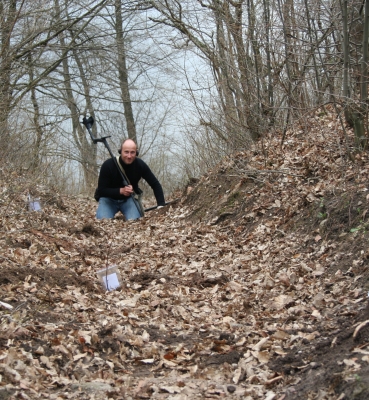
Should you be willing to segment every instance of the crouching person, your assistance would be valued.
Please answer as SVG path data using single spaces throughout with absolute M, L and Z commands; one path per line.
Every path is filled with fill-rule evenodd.
M 158 206 L 165 206 L 165 201 L 162 186 L 149 167 L 142 159 L 138 158 L 137 145 L 133 140 L 128 139 L 123 142 L 118 160 L 118 165 L 113 158 L 108 159 L 102 164 L 98 180 L 98 186 L 95 193 L 95 198 L 99 203 L 96 214 L 96 219 L 113 218 L 117 212 L 121 212 L 125 216 L 126 220 L 133 220 L 141 217 L 141 213 L 132 196 L 136 194 L 138 195 L 142 193 L 138 185 L 141 177 L 147 182 L 153 190 Z M 129 185 L 125 186 L 123 184 L 122 171 Z

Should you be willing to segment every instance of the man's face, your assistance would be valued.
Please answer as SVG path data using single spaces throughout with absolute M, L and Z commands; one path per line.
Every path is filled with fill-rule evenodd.
M 121 151 L 121 157 L 124 163 L 126 164 L 130 164 L 135 160 L 136 156 L 136 152 L 137 150 L 136 145 L 133 141 L 129 140 L 127 140 L 123 145 Z

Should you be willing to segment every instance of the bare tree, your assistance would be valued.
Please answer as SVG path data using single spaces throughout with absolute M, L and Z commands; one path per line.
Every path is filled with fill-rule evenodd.
M 357 149 L 362 149 L 366 147 L 367 141 L 367 128 L 364 124 L 367 119 L 367 82 L 368 76 L 367 72 L 368 54 L 368 34 L 369 30 L 368 25 L 368 8 L 367 1 L 352 0 L 350 3 L 351 16 L 348 12 L 349 8 L 349 2 L 345 0 L 342 3 L 343 46 L 344 64 L 344 77 L 343 90 L 345 106 L 345 114 L 346 120 L 354 129 Z
M 8 118 L 11 106 L 12 100 L 11 76 L 12 64 L 12 55 L 11 38 L 15 23 L 18 17 L 17 14 L 17 1 L 14 0 L 7 2 L 3 0 L 0 3 L 0 14 L 1 18 L 0 27 L 1 48 L 0 57 L 0 106 L 1 110 L 0 117 L 0 126 L 2 143 L 10 143 L 9 136 Z
M 103 7 L 108 0 L 95 1 L 91 0 L 81 12 L 80 8 L 72 14 L 70 19 L 58 15 L 54 17 L 52 0 L 38 0 L 34 1 L 26 0 L 18 1 L 14 0 L 10 1 L 0 0 L 0 30 L 1 44 L 0 63 L 1 67 L 0 74 L 0 99 L 1 111 L 0 116 L 1 138 L 10 139 L 9 117 L 15 108 L 28 93 L 32 93 L 34 108 L 35 104 L 35 88 L 58 67 L 76 44 L 76 39 Z M 57 43 L 60 34 L 78 25 L 74 36 L 66 43 L 58 57 L 52 50 Z M 10 144 L 10 140 L 2 140 L 2 141 Z

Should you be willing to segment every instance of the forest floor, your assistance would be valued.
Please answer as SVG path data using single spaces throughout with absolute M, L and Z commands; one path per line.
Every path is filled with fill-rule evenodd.
M 1 187 L 0 212 L 1 235 L 0 240 L 0 399 L 218 399 L 369 399 L 369 249 L 368 245 L 369 175 L 369 153 L 353 153 L 354 163 L 347 156 L 352 134 L 350 130 L 343 131 L 339 120 L 328 110 L 319 110 L 288 133 L 282 147 L 280 136 L 269 137 L 256 147 L 223 160 L 218 166 L 187 186 L 176 203 L 149 213 L 140 220 L 127 222 L 120 216 L 108 221 L 95 221 L 96 202 L 89 198 L 64 196 L 48 188 L 31 186 L 26 174 L 0 170 Z M 120 285 L 116 290 L 106 291 L 97 272 L 114 266 Z M 30 212 L 27 208 L 27 191 L 41 199 L 42 210 Z

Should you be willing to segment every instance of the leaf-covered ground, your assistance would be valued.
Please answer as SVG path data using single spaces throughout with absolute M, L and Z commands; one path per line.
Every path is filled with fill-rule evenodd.
M 368 153 L 354 154 L 354 163 L 347 158 L 345 134 L 352 140 L 350 131 L 343 132 L 339 121 L 328 113 L 319 112 L 307 118 L 288 135 L 281 149 L 281 137 L 267 137 L 263 144 L 222 161 L 213 171 L 188 185 L 177 204 L 149 213 L 140 221 L 126 222 L 120 217 L 110 221 L 95 221 L 95 200 L 60 195 L 50 188 L 32 187 L 32 194 L 41 197 L 42 212 L 28 212 L 27 195 L 31 187 L 26 177 L 17 172 L 1 171 L 0 304 L 1 319 L 0 340 L 0 399 L 185 399 L 206 398 L 257 399 L 367 399 L 369 395 L 369 251 L 368 244 L 369 174 Z M 96 271 L 117 265 L 121 280 L 121 288 L 105 292 Z

